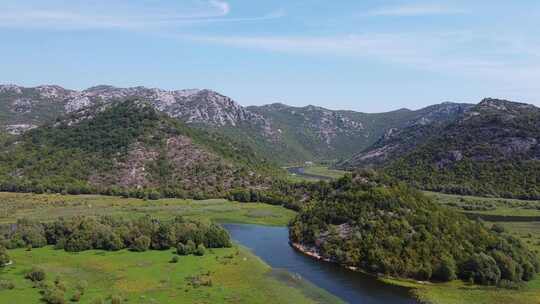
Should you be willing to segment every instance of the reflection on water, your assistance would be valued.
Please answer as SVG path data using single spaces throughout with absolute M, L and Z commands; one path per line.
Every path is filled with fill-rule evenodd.
M 270 227 L 253 225 L 227 224 L 223 226 L 230 232 L 233 239 L 252 250 L 258 256 L 274 268 L 282 268 L 299 275 L 336 296 L 350 303 L 369 304 L 416 304 L 406 289 L 382 283 L 371 277 L 350 271 L 333 264 L 316 261 L 292 249 L 288 244 L 288 232 L 286 227 Z

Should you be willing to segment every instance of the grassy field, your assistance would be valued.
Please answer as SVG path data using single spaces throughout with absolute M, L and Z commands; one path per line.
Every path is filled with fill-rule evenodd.
M 451 207 L 463 212 L 487 215 L 512 216 L 540 216 L 540 201 L 532 201 L 512 199 L 494 198 L 490 198 L 471 196 L 453 195 L 431 192 L 426 192 L 426 194 L 433 197 L 440 203 Z
M 318 181 L 321 180 L 313 176 L 323 176 L 328 178 L 337 179 L 343 177 L 348 171 L 334 170 L 330 169 L 326 166 L 320 165 L 313 165 L 304 167 L 304 173 L 308 175 L 295 174 L 288 174 L 288 179 L 294 182 L 311 181 Z M 312 176 L 307 176 L 309 175 L 314 175 Z
M 347 173 L 346 171 L 336 170 L 329 169 L 327 166 L 315 165 L 313 166 L 309 166 L 305 167 L 305 172 L 309 174 L 319 175 L 337 179 L 342 177 Z
M 95 195 L 82 195 L 78 196 L 72 195 L 45 194 L 41 195 L 16 193 L 0 193 L 0 223 L 13 223 L 19 218 L 28 218 L 47 221 L 60 217 L 71 217 L 77 215 L 109 215 L 127 217 L 135 217 L 145 214 L 149 214 L 162 218 L 170 218 L 177 215 L 181 215 L 196 219 L 210 219 L 218 222 L 241 223 L 282 226 L 288 223 L 295 213 L 282 207 L 263 204 L 244 204 L 220 199 L 199 201 L 176 199 L 165 199 L 152 201 Z
M 285 272 L 276 272 L 246 249 L 236 246 L 229 249 L 212 249 L 203 257 L 188 256 L 180 258 L 178 263 L 169 263 L 173 255 L 173 250 L 138 253 L 126 251 L 111 252 L 99 251 L 88 251 L 80 253 L 69 253 L 47 247 L 28 251 L 21 249 L 9 251 L 13 264 L 0 270 L 0 280 L 8 280 L 15 284 L 14 290 L 0 290 L 0 303 L 38 303 L 40 298 L 39 290 L 23 277 L 34 265 L 44 269 L 48 276 L 47 281 L 51 283 L 58 278 L 66 288 L 65 299 L 69 300 L 75 291 L 75 286 L 81 281 L 88 282 L 88 288 L 79 303 L 93 303 L 99 298 L 110 304 L 110 295 L 117 295 L 132 303 L 339 303 L 338 299 L 305 281 L 297 279 Z M 154 201 L 90 195 L 77 196 L 49 194 L 42 195 L 13 193 L 0 193 L 0 223 L 12 223 L 20 218 L 29 218 L 44 221 L 52 220 L 58 217 L 69 217 L 77 215 L 109 215 L 123 217 L 136 217 L 147 213 L 160 218 L 170 218 L 179 214 L 194 219 L 236 223 L 245 223 L 284 226 L 294 216 L 294 212 L 281 207 L 262 204 L 244 204 L 222 200 L 193 201 L 189 200 L 169 199 Z M 206 282 L 211 280 L 211 286 L 197 286 L 192 282 L 201 281 Z
M 79 282 L 85 281 L 88 286 L 79 303 L 95 303 L 99 299 L 107 300 L 111 296 L 118 296 L 129 303 L 321 303 L 335 302 L 333 297 L 321 291 L 316 293 L 311 289 L 301 288 L 300 284 L 287 284 L 274 276 L 270 268 L 247 250 L 242 248 L 216 249 L 202 257 L 190 256 L 180 257 L 179 263 L 169 263 L 173 254 L 169 251 L 151 251 L 140 253 L 125 251 L 112 252 L 90 251 L 74 254 L 46 247 L 29 251 L 23 249 L 10 251 L 14 264 L 0 271 L 0 277 L 16 284 L 14 289 L 0 291 L 0 303 L 39 303 L 40 296 L 39 291 L 29 280 L 24 279 L 24 274 L 34 266 L 40 267 L 46 271 L 47 276 L 46 281 L 51 284 L 57 279 L 66 287 L 65 300 L 71 299 Z

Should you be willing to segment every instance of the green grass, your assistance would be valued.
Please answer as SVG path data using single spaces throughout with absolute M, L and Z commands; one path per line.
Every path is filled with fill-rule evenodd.
M 315 165 L 311 166 L 304 166 L 304 173 L 309 174 L 316 175 L 336 179 L 343 177 L 348 171 L 334 170 L 330 169 L 326 166 L 322 165 Z M 288 173 L 288 179 L 293 182 L 300 182 L 311 181 L 315 182 L 320 180 L 320 178 L 312 177 L 299 174 L 292 174 Z
M 8 252 L 15 264 L 0 270 L 0 279 L 15 282 L 15 289 L 0 291 L 0 303 L 39 303 L 39 292 L 29 281 L 24 279 L 24 274 L 33 266 L 39 266 L 46 270 L 49 283 L 58 277 L 67 285 L 66 300 L 71 297 L 78 281 L 85 280 L 90 284 L 80 303 L 90 303 L 95 299 L 119 295 L 133 303 L 340 303 L 335 297 L 303 280 L 289 281 L 286 273 L 276 276 L 275 271 L 248 250 L 236 246 L 230 249 L 213 249 L 203 257 L 188 256 L 180 258 L 178 264 L 169 263 L 173 255 L 172 250 L 137 253 L 126 251 L 111 252 L 97 251 L 88 251 L 80 253 L 69 253 L 47 247 L 28 251 L 19 249 Z M 175 199 L 167 199 L 152 201 L 93 195 L 79 195 L 0 193 L 0 223 L 11 223 L 20 218 L 29 218 L 41 221 L 49 221 L 61 217 L 70 217 L 78 215 L 109 215 L 127 218 L 149 214 L 165 219 L 180 215 L 195 219 L 222 222 L 285 226 L 295 213 L 282 207 L 263 204 L 246 204 L 224 200 L 208 200 L 198 201 Z M 188 285 L 187 277 L 209 273 L 213 286 L 195 288 Z
M 150 214 L 160 218 L 171 218 L 180 215 L 196 219 L 208 219 L 225 223 L 244 223 L 264 225 L 285 226 L 296 213 L 283 207 L 264 204 L 247 204 L 218 199 L 198 201 L 177 199 L 164 199 L 155 201 L 94 195 L 69 195 L 47 194 L 39 195 L 35 194 L 7 193 L 0 192 L 0 223 L 11 223 L 20 218 L 28 218 L 43 221 L 49 221 L 61 217 L 70 217 L 78 215 L 107 215 L 127 217 L 135 217 L 145 214 Z
M 425 191 L 426 194 L 435 198 L 439 202 L 445 205 L 448 205 L 458 210 L 463 212 L 487 215 L 512 216 L 540 216 L 540 201 L 533 201 L 513 199 L 491 198 L 473 196 L 453 195 Z M 465 210 L 465 209 L 453 206 L 454 205 L 461 205 L 465 202 L 474 202 L 479 206 L 489 206 L 489 210 Z
M 46 281 L 52 285 L 57 277 L 67 287 L 65 295 L 66 300 L 72 296 L 78 283 L 82 280 L 88 282 L 88 287 L 81 299 L 80 303 L 91 303 L 98 298 L 105 298 L 116 294 L 131 303 L 289 303 L 336 303 L 333 297 L 319 289 L 302 288 L 301 284 L 291 285 L 275 277 L 270 268 L 248 250 L 242 248 L 216 249 L 201 257 L 183 255 L 178 263 L 169 263 L 172 256 L 171 250 L 137 253 L 126 251 L 111 252 L 97 251 L 88 251 L 74 254 L 46 247 L 29 251 L 19 249 L 10 251 L 14 264 L 0 270 L 0 279 L 12 281 L 16 287 L 12 290 L 0 290 L 0 303 L 39 303 L 39 289 L 33 287 L 32 283 L 24 278 L 24 274 L 34 266 L 44 269 L 47 275 Z M 212 281 L 211 286 L 191 286 L 189 278 L 199 276 Z
M 347 173 L 346 171 L 336 170 L 329 169 L 327 166 L 317 165 L 313 165 L 315 166 L 309 166 L 305 167 L 305 173 L 324 176 L 337 179 L 342 177 Z
M 437 304 L 467 304 L 471 303 L 478 304 L 536 304 L 540 303 L 540 279 L 537 278 L 526 285 L 523 289 L 517 290 L 504 289 L 484 286 L 472 285 L 459 281 L 455 281 L 447 283 L 422 283 L 411 281 L 388 279 L 382 280 L 388 283 L 406 287 L 413 288 L 413 292 L 421 302 Z

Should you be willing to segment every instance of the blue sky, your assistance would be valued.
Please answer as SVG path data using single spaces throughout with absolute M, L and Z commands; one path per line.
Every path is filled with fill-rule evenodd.
M 232 97 L 245 106 L 277 102 L 300 106 L 310 104 L 336 109 L 349 109 L 367 112 L 385 111 L 405 107 L 413 109 L 445 101 L 477 102 L 484 97 L 500 97 L 540 105 L 540 0 L 419 1 L 377 0 L 275 0 L 271 1 L 237 0 L 63 0 L 1 0 L 0 5 L 0 82 L 32 86 L 42 84 L 57 84 L 76 90 L 99 84 L 122 86 L 140 85 L 170 89 L 195 88 L 210 88 Z

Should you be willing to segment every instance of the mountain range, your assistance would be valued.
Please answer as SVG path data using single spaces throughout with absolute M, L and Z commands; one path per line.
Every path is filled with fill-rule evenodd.
M 294 107 L 279 103 L 261 106 L 243 107 L 230 98 L 213 91 L 196 89 L 171 91 L 141 87 L 125 88 L 98 86 L 82 91 L 67 90 L 58 86 L 42 86 L 31 88 L 9 85 L 0 87 L 0 141 L 4 146 L 2 158 L 4 184 L 8 187 L 34 187 L 39 184 L 102 188 L 106 185 L 114 185 L 122 189 L 157 189 L 161 192 L 180 192 L 201 188 L 208 189 L 210 196 L 221 196 L 229 189 L 246 186 L 259 187 L 270 181 L 263 178 L 280 175 L 278 166 L 309 161 L 330 163 L 340 169 L 351 170 L 373 168 L 384 171 L 390 176 L 423 189 L 455 193 L 540 199 L 540 109 L 532 105 L 497 99 L 485 99 L 478 104 L 444 102 L 418 110 L 401 109 L 384 113 L 367 113 L 331 110 L 316 106 Z M 61 181 L 44 178 L 51 172 L 61 172 Z M 172 189 L 166 180 L 174 181 Z
M 280 164 L 345 159 L 375 143 L 381 136 L 409 126 L 430 124 L 431 122 L 448 120 L 472 106 L 468 104 L 445 103 L 414 111 L 405 109 L 384 113 L 365 113 L 350 111 L 337 111 L 314 106 L 293 107 L 278 103 L 269 105 L 244 107 L 228 97 L 213 91 L 194 89 L 171 91 L 144 87 L 124 88 L 102 85 L 79 91 L 65 89 L 59 86 L 47 85 L 30 88 L 12 85 L 1 85 L 0 90 L 0 128 L 9 133 L 18 134 L 51 121 L 62 115 L 69 114 L 97 104 L 119 102 L 127 98 L 145 100 L 157 110 L 178 119 L 191 126 L 214 131 L 241 141 L 250 146 L 258 153 Z

